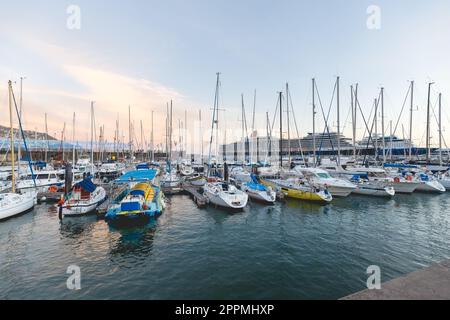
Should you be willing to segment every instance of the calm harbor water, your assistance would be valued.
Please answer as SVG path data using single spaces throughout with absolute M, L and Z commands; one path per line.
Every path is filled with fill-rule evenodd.
M 411 196 L 400 195 L 391 200 L 354 196 L 344 199 L 337 199 L 326 207 L 292 200 L 269 207 L 253 203 L 242 213 L 231 214 L 211 208 L 198 209 L 188 196 L 172 196 L 164 214 L 146 227 L 126 230 L 114 230 L 98 217 L 65 218 L 60 224 L 55 208 L 47 205 L 38 205 L 31 213 L 0 223 L 0 298 L 5 299 L 217 299 L 336 299 L 365 288 L 367 266 L 380 265 L 383 282 L 450 257 L 450 193 L 441 195 L 415 194 Z M 67 290 L 66 281 L 69 276 L 66 271 L 69 264 L 81 267 L 81 291 Z

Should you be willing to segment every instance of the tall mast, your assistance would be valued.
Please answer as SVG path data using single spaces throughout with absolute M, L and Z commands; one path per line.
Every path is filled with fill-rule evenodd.
M 251 137 L 252 141 L 251 146 L 252 144 L 252 149 L 250 153 L 250 158 L 251 156 L 250 162 L 253 163 L 254 144 L 253 139 L 257 138 L 256 139 L 258 142 L 258 137 L 256 132 L 255 131 L 255 123 L 256 105 L 256 90 L 255 88 L 254 93 L 253 109 L 252 120 L 252 129 L 250 137 Z M 259 151 L 260 150 L 257 150 L 257 154 Z
M 20 77 L 20 92 L 19 111 L 20 119 L 23 119 L 22 114 L 23 116 L 23 79 L 24 81 L 25 77 Z M 17 171 L 19 176 L 20 176 L 21 164 L 21 150 L 22 144 L 19 140 L 18 147 L 18 166 Z
M 244 120 L 245 122 L 244 100 L 244 96 L 245 95 L 241 94 L 241 136 L 243 148 L 243 163 L 245 163 L 246 157 L 246 152 L 245 129 L 245 125 Z
M 94 103 L 95 102 L 91 101 L 91 138 L 90 144 L 91 146 L 91 166 L 93 172 L 94 163 L 94 148 L 93 144 L 94 134 Z M 94 173 L 92 172 L 91 172 L 92 175 Z
M 392 125 L 392 121 L 391 119 L 389 123 L 390 127 L 390 153 L 389 151 L 390 155 L 390 159 L 392 162 L 393 154 L 393 136 Z
M 15 193 L 15 156 L 14 135 L 13 121 L 12 102 L 12 82 L 8 80 L 9 105 L 10 125 L 10 133 L 11 153 L 11 157 L 12 177 L 12 193 Z
M 208 165 L 207 177 L 211 176 L 210 175 L 211 163 L 211 151 L 213 139 L 214 132 L 214 128 L 215 126 L 217 131 L 218 127 L 218 123 L 217 118 L 216 120 L 218 110 L 215 109 L 218 109 L 219 89 L 219 83 L 220 73 L 216 73 L 217 78 L 216 82 L 216 86 L 214 102 L 213 113 L 211 129 L 210 144 L 209 144 Z
M 173 103 L 171 99 L 170 106 L 169 124 L 169 161 L 171 164 L 172 150 L 172 130 L 173 118 L 172 120 Z
M 203 166 L 204 158 L 203 160 L 204 156 L 203 142 L 202 127 L 202 121 L 201 110 L 199 110 L 199 138 L 201 157 L 201 163 Z
M 119 133 L 120 135 L 119 124 L 120 126 L 119 113 L 117 116 L 116 127 L 117 141 L 116 158 L 116 162 L 119 158 L 120 141 Z
M 316 115 L 315 106 L 315 78 L 313 78 L 312 81 L 312 95 L 313 121 L 313 135 L 312 139 L 313 145 L 313 150 L 314 168 L 316 165 L 316 146 L 315 127 L 315 113 Z
M 354 159 L 356 162 L 356 112 L 355 103 L 354 101 L 355 93 L 353 89 L 353 85 L 351 85 L 351 104 L 352 124 L 352 135 L 353 151 Z
M 265 160 L 267 161 L 267 158 L 271 157 L 271 138 L 270 125 L 269 112 L 266 112 L 266 130 L 267 148 L 267 156 Z
M 128 118 L 129 122 L 129 147 L 130 161 L 132 157 L 132 134 L 131 117 L 131 107 L 129 104 L 129 120 Z
M 279 92 L 279 96 L 280 118 L 280 129 L 279 148 L 279 161 L 280 169 L 282 169 L 283 161 L 282 162 L 283 145 L 283 141 L 282 122 L 282 92 Z
M 442 123 L 441 125 L 442 118 L 441 107 L 441 103 L 442 93 L 439 93 L 439 158 L 440 166 L 442 166 Z
M 72 143 L 73 147 L 72 154 L 72 164 L 75 165 L 75 127 L 76 115 L 74 111 L 73 115 L 73 119 L 72 136 Z
M 337 88 L 337 97 L 336 95 L 337 101 L 336 99 L 337 107 L 337 136 L 338 140 L 337 142 L 338 154 L 337 163 L 339 167 L 341 163 L 340 159 L 341 155 L 340 135 L 340 78 L 338 75 L 337 80 L 336 86 Z
M 426 146 L 427 152 L 426 156 L 427 164 L 430 159 L 431 154 L 430 153 L 430 103 L 431 87 L 433 83 L 429 83 L 428 88 L 427 110 L 427 120 L 426 139 Z
M 378 101 L 376 97 L 374 100 L 375 111 L 374 116 L 374 122 L 375 130 L 374 137 L 375 139 L 371 141 L 374 141 L 374 148 L 375 160 L 377 163 L 378 157 L 378 117 Z
M 286 94 L 287 118 L 287 122 L 288 148 L 288 161 L 289 167 L 291 164 L 291 148 L 290 129 L 290 115 L 289 108 L 290 110 L 289 103 L 289 86 L 287 82 L 286 84 Z
M 165 142 L 166 142 L 165 146 L 166 152 L 166 161 L 170 160 L 169 159 L 169 145 L 168 141 L 169 133 L 169 105 L 170 104 L 166 103 L 166 113 L 165 138 Z
M 141 142 L 141 151 L 142 149 L 141 153 L 143 158 L 144 156 L 144 142 L 143 131 L 142 118 L 140 121 L 140 132 L 141 138 L 140 136 Z
M 387 162 L 386 161 L 386 154 L 385 135 L 385 131 L 384 112 L 384 89 L 385 88 L 381 87 L 381 128 L 382 143 L 383 151 L 383 163 Z
M 187 157 L 187 148 L 188 144 L 187 135 L 187 110 L 185 110 L 185 114 L 184 129 L 184 157 Z
M 48 158 L 47 160 L 48 151 L 49 147 L 48 149 L 48 134 L 47 117 L 47 113 L 45 113 L 45 132 L 46 136 L 45 137 L 46 141 L 45 152 L 45 162 L 47 162 Z
M 151 153 L 152 151 L 151 161 L 154 162 L 154 150 L 155 152 L 154 143 L 154 112 L 152 109 L 151 126 Z
M 409 123 L 410 121 L 409 128 L 409 159 L 412 160 L 412 148 L 413 142 L 412 133 L 413 127 L 412 129 L 413 123 L 413 114 L 414 94 L 414 81 L 411 81 L 410 103 L 410 116 Z

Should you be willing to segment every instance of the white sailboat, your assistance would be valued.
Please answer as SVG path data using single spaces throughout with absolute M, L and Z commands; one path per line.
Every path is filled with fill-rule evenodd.
M 25 213 L 29 211 L 33 208 L 36 203 L 36 192 L 33 191 L 22 194 L 16 194 L 15 183 L 15 174 L 14 167 L 15 163 L 14 144 L 13 116 L 12 107 L 12 85 L 11 81 L 8 82 L 9 94 L 9 102 L 10 124 L 10 132 L 11 152 L 12 166 L 11 164 L 12 174 L 12 193 L 8 193 L 0 194 L 0 220 L 11 218 L 11 217 Z M 20 117 L 19 119 L 19 125 L 20 123 Z
M 92 181 L 88 178 L 78 183 L 73 187 L 72 191 L 62 205 L 62 212 L 63 216 L 76 216 L 83 215 L 89 213 L 93 211 L 106 200 L 107 196 L 105 189 L 103 187 L 99 187 L 92 183 Z
M 342 197 L 346 197 L 352 193 L 357 187 L 353 184 L 347 180 L 342 179 L 334 178 L 326 171 L 318 168 L 307 168 L 300 166 L 294 167 L 294 171 L 300 174 L 313 183 L 313 184 L 321 186 L 322 188 L 326 188 L 333 196 Z
M 246 206 L 248 201 L 248 195 L 226 181 L 224 182 L 219 181 L 215 182 L 208 182 L 203 187 L 203 193 L 210 203 L 227 209 L 240 210 Z M 208 167 L 207 177 L 210 178 L 212 163 L 212 156 L 211 152 L 214 129 L 216 129 L 216 133 L 218 133 L 218 122 L 219 100 L 219 89 L 220 81 L 219 79 L 220 75 L 218 72 L 217 75 L 216 88 L 213 112 L 211 136 L 209 148 Z M 225 163 L 225 181 L 228 177 L 228 168 Z
M 232 209 L 243 209 L 247 205 L 248 199 L 248 195 L 244 192 L 238 189 L 234 186 L 228 183 L 224 182 L 215 182 L 211 183 L 207 183 L 203 188 L 204 194 L 211 204 L 225 208 Z

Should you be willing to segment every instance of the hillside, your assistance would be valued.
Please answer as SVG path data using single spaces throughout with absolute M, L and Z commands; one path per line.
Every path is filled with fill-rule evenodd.
M 44 133 L 40 132 L 36 132 L 36 134 L 34 131 L 24 130 L 26 138 L 31 140 L 35 139 L 35 137 L 39 140 L 58 140 L 53 137 Z M 0 125 L 0 139 L 9 137 L 10 132 L 10 128 L 6 127 Z M 18 129 L 14 129 L 14 130 L 16 137 L 17 137 L 20 132 L 18 132 Z

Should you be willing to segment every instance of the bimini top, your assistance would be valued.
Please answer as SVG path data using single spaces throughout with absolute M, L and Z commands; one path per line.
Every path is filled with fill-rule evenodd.
M 154 169 L 150 169 L 146 170 L 138 170 L 130 171 L 126 173 L 117 179 L 116 178 L 115 183 L 127 183 L 132 181 L 139 182 L 143 182 L 148 181 L 153 182 L 154 179 L 157 171 Z
M 75 185 L 76 188 L 81 188 L 87 192 L 91 193 L 95 191 L 97 187 L 91 180 L 90 178 L 87 178 L 76 184 Z
M 130 192 L 130 194 L 134 196 L 138 196 L 140 195 L 144 197 L 144 199 L 152 199 L 155 193 L 153 188 L 150 183 L 138 183 Z

